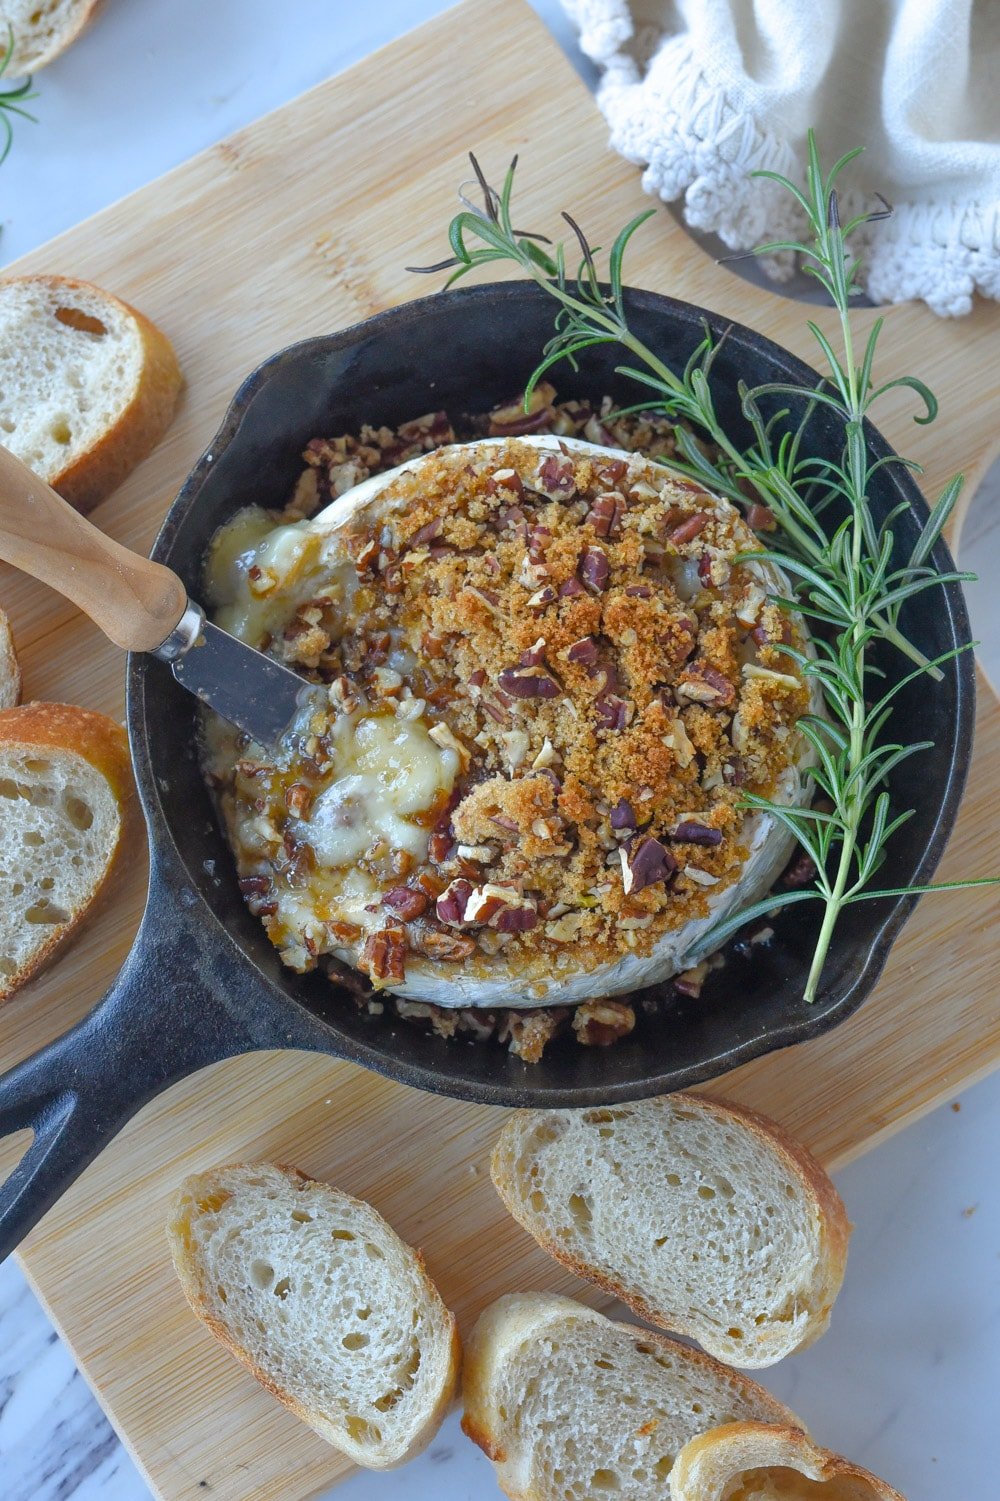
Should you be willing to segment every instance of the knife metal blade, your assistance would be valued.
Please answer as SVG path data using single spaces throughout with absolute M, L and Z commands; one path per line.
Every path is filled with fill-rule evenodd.
M 191 602 L 173 633 L 154 654 L 169 662 L 174 676 L 185 689 L 260 744 L 275 747 L 310 707 L 320 707 L 327 691 L 207 620 L 199 607 Z

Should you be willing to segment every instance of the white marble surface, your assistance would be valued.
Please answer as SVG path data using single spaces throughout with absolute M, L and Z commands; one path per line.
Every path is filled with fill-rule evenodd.
M 1000 1139 L 999 1075 L 977 1086 L 843 1172 L 838 1180 L 856 1226 L 847 1281 L 830 1332 L 817 1347 L 767 1373 L 767 1384 L 801 1413 L 819 1440 L 845 1451 L 893 1481 L 913 1501 L 992 1496 L 1000 1473 L 1000 1190 L 995 1143 Z M 38 126 L 19 124 L 13 153 L 0 172 L 1 260 L 5 263 L 440 10 L 443 0 L 285 0 L 279 15 L 261 0 L 130 0 L 107 8 L 104 18 L 77 47 L 39 77 Z M 148 1491 L 13 1262 L 0 1267 L 0 1501 L 147 1501 Z M 481 1501 L 498 1494 L 489 1464 L 462 1436 L 453 1416 L 424 1456 L 401 1472 L 357 1476 L 336 1491 L 338 1501 Z M 969 520 L 962 562 L 993 574 L 1000 565 L 1000 479 L 996 477 Z M 969 591 L 987 668 L 1000 684 L 1000 640 L 995 593 Z M 573 37 L 556 0 L 532 0 L 569 51 Z

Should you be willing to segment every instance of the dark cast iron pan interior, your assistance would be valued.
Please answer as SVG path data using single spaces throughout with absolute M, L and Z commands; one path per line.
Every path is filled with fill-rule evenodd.
M 528 1065 L 495 1044 L 446 1041 L 404 1022 L 360 1013 L 326 977 L 288 972 L 238 894 L 230 853 L 218 830 L 196 757 L 196 707 L 160 662 L 133 656 L 128 668 L 128 726 L 137 779 L 149 828 L 152 864 L 149 901 L 133 952 L 107 998 L 75 1030 L 0 1080 L 0 1134 L 32 1125 L 36 1140 L 0 1191 L 0 1257 L 8 1251 L 137 1108 L 166 1085 L 215 1060 L 254 1049 L 288 1047 L 330 1052 L 418 1088 L 499 1106 L 589 1106 L 662 1093 L 716 1076 L 758 1055 L 821 1034 L 846 1019 L 870 993 L 915 899 L 886 899 L 850 907 L 839 924 L 816 1003 L 807 1007 L 801 996 L 818 925 L 818 908 L 805 903 L 778 920 L 772 944 L 715 972 L 697 1002 L 674 996 L 626 1040 L 607 1050 L 555 1043 L 538 1064 Z M 218 434 L 169 511 L 152 555 L 173 568 L 199 599 L 206 548 L 216 529 L 247 504 L 283 505 L 301 467 L 300 453 L 310 437 L 356 430 L 364 423 L 393 425 L 440 406 L 454 413 L 484 411 L 521 390 L 551 329 L 552 303 L 538 288 L 515 283 L 463 290 L 410 303 L 344 331 L 291 346 L 265 363 L 241 387 Z M 901 768 L 889 790 L 916 813 L 896 837 L 878 880 L 887 889 L 929 880 L 952 827 L 968 767 L 974 718 L 974 680 L 971 653 L 949 664 L 932 694 L 921 681 L 900 692 L 893 724 L 896 739 L 933 739 L 935 749 Z M 690 306 L 652 293 L 634 292 L 627 298 L 632 326 L 672 367 L 681 367 L 703 336 L 704 320 L 724 342 L 712 375 L 720 416 L 737 437 L 744 430 L 736 385 L 780 381 L 812 386 L 816 373 L 766 339 Z M 969 625 L 960 589 L 952 584 L 907 604 L 902 628 L 932 658 L 969 641 Z M 557 371 L 559 395 L 636 400 L 636 387 L 614 373 L 615 349 L 589 350 L 578 371 Z M 917 487 L 901 465 L 880 468 L 870 501 L 877 516 L 906 499 L 913 508 L 895 523 L 900 553 L 910 549 L 926 512 Z M 836 458 L 843 440 L 823 408 L 811 421 L 809 451 Z M 867 438 L 877 457 L 891 451 L 873 428 Z M 933 560 L 944 571 L 954 566 L 943 542 Z M 887 658 L 886 671 L 901 676 L 899 661 Z

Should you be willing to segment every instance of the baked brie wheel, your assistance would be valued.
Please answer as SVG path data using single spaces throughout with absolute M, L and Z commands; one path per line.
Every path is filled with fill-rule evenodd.
M 293 731 L 275 756 L 214 719 L 206 729 L 206 765 L 237 860 L 241 888 L 287 965 L 302 972 L 331 957 L 363 972 L 377 989 L 444 1007 L 540 1007 L 620 995 L 667 979 L 710 953 L 718 920 L 765 895 L 789 859 L 794 841 L 774 816 L 740 807 L 747 792 L 790 805 L 806 802 L 809 747 L 796 722 L 816 707 L 809 684 L 781 645 L 810 650 L 803 621 L 769 601 L 791 591 L 779 569 L 743 556 L 761 547 L 735 507 L 647 458 L 574 440 L 542 436 L 455 443 L 359 484 L 312 520 L 276 527 L 263 511 L 246 511 L 215 540 L 209 582 L 219 624 L 328 684 L 328 706 Z

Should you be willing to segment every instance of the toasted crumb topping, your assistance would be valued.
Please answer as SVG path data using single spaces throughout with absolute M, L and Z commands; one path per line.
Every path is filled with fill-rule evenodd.
M 712 897 L 737 881 L 747 857 L 740 800 L 747 791 L 768 795 L 802 750 L 794 725 L 810 703 L 801 675 L 782 645 L 805 646 L 801 625 L 770 603 L 767 569 L 736 557 L 760 547 L 736 509 L 639 454 L 594 454 L 566 444 L 538 449 L 515 435 L 493 445 L 441 447 L 455 436 L 444 413 L 395 430 L 366 431 L 360 440 L 314 440 L 282 523 L 298 525 L 294 568 L 246 553 L 248 591 L 270 612 L 259 644 L 328 686 L 329 707 L 276 758 L 228 739 L 210 758 L 210 771 L 238 857 L 241 887 L 287 964 L 304 971 L 330 955 L 358 967 L 378 990 L 403 983 L 409 966 L 455 966 L 486 975 L 502 965 L 527 983 L 585 959 L 589 967 L 650 951 L 661 937 L 708 913 Z M 332 788 L 344 777 L 343 736 L 376 719 L 399 728 L 427 783 L 427 801 L 398 820 L 372 821 L 371 842 L 338 865 L 341 843 L 323 843 Z M 395 477 L 335 531 L 317 535 L 307 524 L 311 512 L 378 470 L 423 451 L 433 455 Z M 573 1022 L 579 1042 L 603 1045 L 629 1033 L 636 1018 L 627 1002 L 593 1003 Z M 570 1012 L 509 1012 L 500 1028 L 514 1050 L 534 1059 Z M 518 424 L 514 405 L 490 420 L 495 436 Z M 646 422 L 646 446 L 668 455 L 669 439 Z M 621 443 L 591 412 L 588 437 Z M 401 1015 L 439 1009 L 399 1000 Z M 449 1018 L 447 1031 L 478 1029 Z M 551 432 L 551 397 L 541 388 Z

